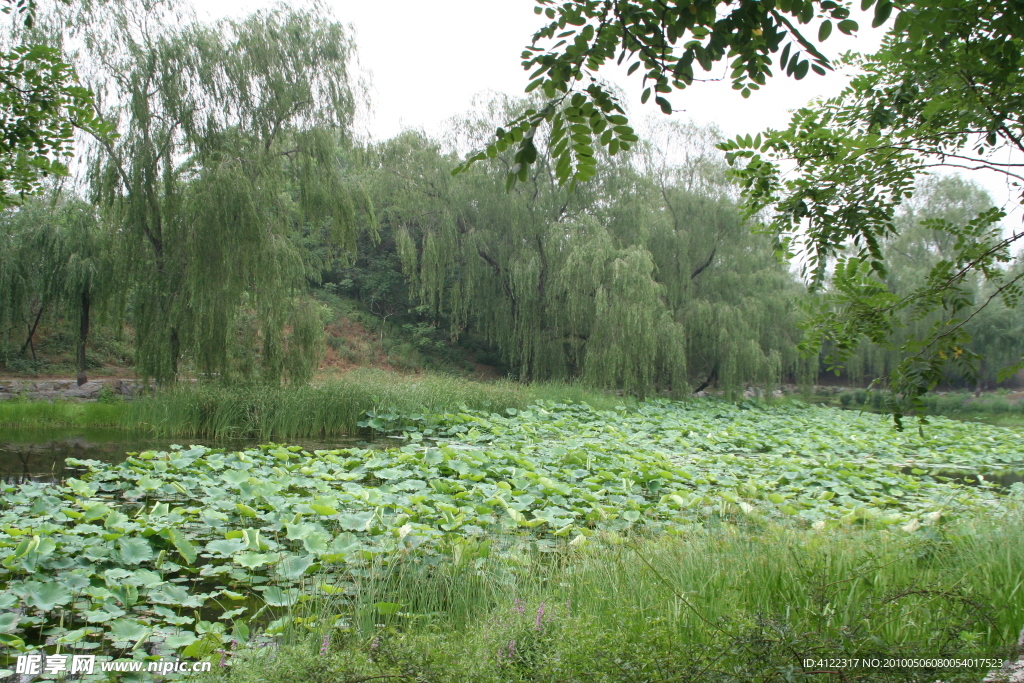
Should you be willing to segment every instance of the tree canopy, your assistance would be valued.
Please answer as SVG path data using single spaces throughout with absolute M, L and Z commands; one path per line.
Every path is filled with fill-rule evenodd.
M 21 203 L 26 196 L 39 191 L 44 178 L 50 175 L 66 175 L 66 162 L 73 154 L 73 140 L 76 127 L 101 130 L 102 126 L 95 116 L 92 93 L 80 85 L 74 68 L 66 61 L 59 48 L 28 39 L 23 32 L 32 28 L 36 17 L 35 3 L 30 0 L 2 0 L 0 11 L 13 16 L 22 26 L 13 31 L 14 39 L 0 49 L 0 208 Z
M 843 58 L 863 71 L 840 97 L 799 110 L 787 130 L 739 138 L 722 145 L 743 188 L 747 217 L 767 216 L 781 254 L 805 253 L 812 286 L 828 285 L 832 293 L 813 317 L 809 347 L 829 340 L 837 363 L 847 360 L 864 337 L 878 342 L 894 332 L 898 311 L 911 306 L 922 317 L 939 308 L 946 312 L 927 333 L 904 344 L 905 359 L 892 377 L 892 388 L 907 400 L 898 410 L 914 410 L 914 398 L 937 383 L 947 362 L 969 361 L 965 323 L 996 296 L 1012 307 L 1021 296 L 1018 273 L 1007 269 L 1018 233 L 1006 236 L 996 227 L 1004 213 L 992 207 L 962 225 L 944 224 L 942 228 L 957 236 L 955 254 L 935 264 L 925 284 L 901 298 L 888 288 L 882 242 L 899 230 L 894 222 L 898 205 L 912 195 L 918 178 L 936 168 L 989 169 L 1019 183 L 1019 163 L 1005 160 L 1006 150 L 1022 151 L 1020 76 L 1022 20 L 1017 2 L 976 3 L 965 0 L 863 0 L 861 10 L 873 10 L 872 25 L 890 27 L 879 54 Z M 514 162 L 506 172 L 509 186 L 525 181 L 538 158 L 538 131 L 548 130 L 555 178 L 570 187 L 596 176 L 601 148 L 613 155 L 638 143 L 620 98 L 597 78 L 600 69 L 614 59 L 644 81 L 643 103 L 652 97 L 664 113 L 672 113 L 671 93 L 685 89 L 720 62 L 727 61 L 734 87 L 745 98 L 776 72 L 799 78 L 834 68 L 821 49 L 834 30 L 849 34 L 859 29 L 848 4 L 826 0 L 715 0 L 669 4 L 648 1 L 538 0 L 535 10 L 549 19 L 523 53 L 523 67 L 532 71 L 528 90 L 543 94 L 542 102 L 506 122 L 482 151 L 469 156 L 456 172 L 512 148 Z M 968 292 L 967 283 L 977 272 L 992 286 L 980 301 Z M 795 162 L 797 177 L 784 179 L 780 170 Z
M 147 0 L 143 6 L 119 1 L 49 6 L 33 30 L 80 67 L 82 82 L 94 91 L 95 123 L 84 146 L 83 183 L 4 213 L 0 225 L 0 324 L 6 348 L 28 350 L 41 319 L 75 324 L 80 382 L 92 316 L 109 313 L 136 344 L 133 360 L 140 375 L 171 383 L 183 371 L 221 379 L 305 380 L 316 367 L 325 341 L 323 314 L 333 292 L 356 293 L 382 350 L 388 321 L 410 328 L 414 345 L 443 346 L 453 359 L 473 344 L 522 379 L 577 379 L 638 394 L 685 392 L 713 385 L 730 390 L 813 376 L 820 346 L 829 364 L 859 380 L 890 372 L 905 413 L 919 394 L 939 381 L 992 381 L 995 367 L 1020 358 L 1020 261 L 1000 223 L 1004 212 L 965 178 L 926 179 L 935 169 L 986 169 L 1024 180 L 1007 150 L 1020 151 L 1017 23 L 1010 7 L 941 2 L 868 3 L 877 25 L 896 18 L 879 54 L 842 58 L 863 71 L 840 96 L 797 111 L 789 128 L 725 142 L 714 130 L 669 122 L 639 136 L 628 123 L 620 95 L 596 79 L 609 59 L 629 60 L 663 110 L 671 110 L 669 98 L 722 60 L 730 60 L 735 88 L 744 96 L 780 69 L 797 78 L 833 67 L 818 47 L 833 31 L 854 32 L 850 7 L 828 0 L 777 2 L 713 1 L 669 7 L 643 2 L 538 2 L 548 21 L 523 59 L 534 72 L 529 100 L 497 100 L 452 126 L 445 142 L 412 132 L 366 147 L 352 141 L 352 123 L 366 93 L 351 72 L 354 42 L 320 5 L 299 11 L 280 7 L 237 20 L 198 23 L 174 0 Z M 803 259 L 813 296 L 774 253 Z M 803 358 L 798 353 L 800 306 L 808 309 Z M 485 149 L 450 174 L 466 146 Z M 357 240 L 365 256 L 352 262 Z
M 822 284 L 834 262 L 829 295 L 811 319 L 811 341 L 830 341 L 835 363 L 843 363 L 863 337 L 877 341 L 898 330 L 901 311 L 910 311 L 917 320 L 932 316 L 932 326 L 906 338 L 902 345 L 903 359 L 891 377 L 891 388 L 904 399 L 897 412 L 918 409 L 917 397 L 940 382 L 946 365 L 954 362 L 973 375 L 977 358 L 969 352 L 970 322 L 994 300 L 1014 308 L 1022 295 L 1020 268 L 1013 268 L 1013 246 L 1024 232 L 1004 230 L 1000 222 L 1007 212 L 992 205 L 956 223 L 936 216 L 924 219 L 927 227 L 947 234 L 947 247 L 914 291 L 898 292 L 884 282 L 888 268 L 883 243 L 899 232 L 898 209 L 913 196 L 921 178 L 939 169 L 997 172 L 1020 192 L 1021 163 L 1011 155 L 1024 152 L 1024 121 L 1019 110 L 1023 92 L 1018 67 L 1022 56 L 1021 17 L 1009 7 L 950 2 L 906 6 L 877 55 L 848 58 L 863 71 L 839 96 L 797 111 L 786 131 L 768 131 L 756 139 L 739 139 L 726 144 L 751 214 L 765 210 L 782 249 L 806 252 L 812 283 Z M 783 168 L 795 161 L 798 171 L 783 178 Z M 1021 366 L 1013 362 L 1005 371 L 1010 374 Z
M 556 176 L 562 184 L 588 180 L 596 173 L 595 147 L 605 147 L 610 154 L 629 149 L 638 139 L 629 124 L 620 97 L 598 79 L 598 71 L 610 62 L 629 63 L 628 74 L 639 72 L 645 86 L 641 99 L 645 104 L 651 97 L 666 115 L 674 110 L 668 96 L 697 82 L 701 71 L 709 72 L 720 62 L 728 59 L 733 86 L 745 97 L 765 84 L 775 69 L 801 80 L 811 70 L 821 75 L 833 67 L 817 46 L 832 34 L 833 27 L 846 35 L 858 30 L 847 3 L 834 0 L 704 0 L 671 4 L 652 0 L 574 1 L 537 0 L 535 11 L 550 21 L 536 32 L 521 56 L 524 69 L 532 71 L 526 92 L 539 91 L 545 99 L 502 126 L 486 149 L 468 158 L 467 165 L 515 146 L 514 164 L 508 175 L 510 184 L 527 178 L 527 168 L 538 159 L 534 138 L 537 129 L 549 124 Z M 863 0 L 862 8 L 875 7 L 874 25 L 887 21 L 895 5 L 889 0 Z M 812 22 L 818 25 L 815 37 L 804 35 Z
M 678 396 L 713 383 L 732 392 L 749 383 L 769 387 L 785 376 L 807 375 L 795 349 L 797 338 L 795 299 L 801 288 L 784 267 L 773 259 L 770 240 L 750 233 L 731 194 L 715 131 L 673 126 L 662 135 L 689 149 L 682 164 L 666 163 L 663 146 L 645 141 L 626 155 L 602 156 L 599 177 L 572 192 L 557 182 L 553 168 L 542 154 L 527 179 L 508 192 L 501 191 L 505 174 L 514 163 L 509 152 L 452 179 L 444 169 L 451 162 L 429 141 L 410 135 L 382 145 L 378 163 L 394 194 L 380 200 L 385 222 L 395 225 L 397 247 L 414 294 L 427 311 L 448 321 L 455 335 L 472 328 L 498 347 L 506 364 L 523 379 L 583 379 L 592 385 L 612 387 L 643 395 L 664 390 Z M 477 118 L 463 123 L 460 130 L 470 139 L 529 102 L 497 101 Z M 549 140 L 537 138 L 538 148 L 545 151 Z
M 354 46 L 344 29 L 317 8 L 296 11 L 279 8 L 213 24 L 179 20 L 174 4 L 157 1 L 141 18 L 128 3 L 111 3 L 67 20 L 85 34 L 84 49 L 103 119 L 117 129 L 117 137 L 97 133 L 88 153 L 90 190 L 130 263 L 127 310 L 137 339 L 136 365 L 142 376 L 173 382 L 181 358 L 191 358 L 202 375 L 304 379 L 316 367 L 323 336 L 318 310 L 304 295 L 309 270 L 296 241 L 304 234 L 317 233 L 342 255 L 353 248 L 357 216 L 369 206 L 346 170 L 344 154 L 357 99 L 348 65 Z

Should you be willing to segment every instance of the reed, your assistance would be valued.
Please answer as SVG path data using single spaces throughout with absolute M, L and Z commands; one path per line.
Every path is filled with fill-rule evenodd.
M 1001 519 L 969 520 L 927 533 L 908 534 L 852 529 L 822 532 L 784 528 L 707 527 L 686 535 L 626 539 L 614 537 L 540 554 L 527 545 L 502 547 L 497 539 L 458 542 L 444 562 L 417 560 L 383 563 L 361 574 L 346 594 L 323 601 L 311 596 L 271 661 L 264 650 L 243 649 L 230 668 L 216 672 L 208 679 L 238 683 L 268 683 L 364 680 L 369 676 L 448 681 L 749 681 L 976 681 L 985 676 L 983 668 L 836 668 L 803 666 L 807 658 L 1000 658 L 1011 655 L 1024 615 L 1024 536 L 1017 532 L 1024 518 L 1016 511 Z
M 91 403 L 8 401 L 0 404 L 0 426 L 24 428 L 81 427 L 116 427 L 133 433 L 189 439 L 203 438 L 216 439 L 246 438 L 283 440 L 354 433 L 367 411 L 400 415 L 429 414 L 457 411 L 463 407 L 501 412 L 509 408 L 522 408 L 539 399 L 590 403 L 594 407 L 609 408 L 633 401 L 570 383 L 523 383 L 507 380 L 480 382 L 447 375 L 402 375 L 374 369 L 358 369 L 337 378 L 302 386 L 229 385 L 213 383 L 181 384 L 129 402 Z

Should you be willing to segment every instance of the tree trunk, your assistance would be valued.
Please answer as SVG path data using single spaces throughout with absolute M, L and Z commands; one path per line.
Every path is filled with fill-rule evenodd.
M 718 368 L 718 363 L 716 363 L 706 379 L 700 386 L 695 389 L 693 393 L 695 394 L 700 392 L 707 388 L 712 382 L 716 380 L 717 376 Z
M 178 364 L 180 352 L 180 342 L 178 332 L 176 328 L 172 328 L 170 335 L 171 374 L 171 378 L 170 379 L 172 384 L 176 382 L 178 373 Z
M 77 383 L 80 386 L 87 382 L 86 365 L 86 345 L 89 332 L 90 318 L 90 302 L 89 289 L 85 288 L 82 293 L 80 316 L 80 324 L 77 351 L 77 362 L 78 366 Z
M 33 360 L 36 360 L 34 349 L 34 345 L 32 343 L 33 337 L 39 323 L 44 307 L 41 302 L 34 321 L 28 333 L 28 335 L 23 345 L 20 350 L 19 355 L 23 355 L 27 349 L 31 349 Z

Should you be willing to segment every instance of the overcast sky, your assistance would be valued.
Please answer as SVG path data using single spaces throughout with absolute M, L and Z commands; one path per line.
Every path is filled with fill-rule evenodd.
M 532 0 L 390 0 L 384 3 L 325 0 L 337 20 L 353 26 L 362 68 L 372 86 L 373 112 L 367 131 L 376 139 L 389 138 L 405 127 L 437 130 L 447 118 L 469 110 L 473 98 L 489 90 L 519 96 L 527 85 L 527 74 L 520 65 L 520 52 L 544 21 L 534 13 Z M 745 100 L 725 82 L 699 84 L 671 98 L 674 107 L 685 111 L 673 115 L 703 123 L 715 123 L 728 135 L 755 133 L 768 126 L 781 127 L 788 122 L 788 110 L 799 107 L 815 96 L 837 94 L 847 80 L 843 76 L 832 74 L 822 77 L 810 75 L 800 82 L 787 78 L 770 79 L 768 87 Z M 196 4 L 202 17 L 236 17 L 273 4 L 265 1 L 211 0 Z M 601 75 L 623 87 L 634 116 L 659 111 L 653 104 L 640 105 L 640 78 L 626 78 L 624 68 L 603 70 Z M 853 39 L 836 33 L 824 44 L 830 56 L 851 49 L 869 52 L 877 47 L 881 32 L 868 30 L 868 37 Z M 726 73 L 724 64 L 717 75 Z
M 467 112 L 474 98 L 490 91 L 522 96 L 528 76 L 520 65 L 520 53 L 544 20 L 533 12 L 533 0 L 390 0 L 386 3 L 346 0 L 322 0 L 337 20 L 353 26 L 362 72 L 371 87 L 372 109 L 361 133 L 378 140 L 392 137 L 406 127 L 439 133 L 446 119 Z M 678 118 L 716 124 L 727 137 L 787 126 L 790 111 L 805 105 L 814 97 L 835 95 L 848 83 L 848 74 L 830 73 L 823 77 L 811 73 L 801 82 L 781 75 L 769 80 L 766 87 L 745 100 L 725 80 L 695 84 L 685 91 L 669 96 Z M 857 37 L 844 36 L 837 31 L 821 46 L 825 54 L 832 58 L 848 50 L 870 53 L 878 48 L 883 31 L 870 29 L 868 20 L 860 20 L 862 28 Z M 631 114 L 636 121 L 653 112 L 662 117 L 654 103 L 640 105 L 641 79 L 625 77 L 625 66 L 602 69 L 601 75 L 623 88 Z M 203 18 L 239 17 L 275 3 L 267 0 L 207 0 L 196 3 L 198 14 Z M 975 174 L 971 177 L 984 185 L 998 205 L 1007 201 L 1009 193 L 1004 178 Z M 726 67 L 720 64 L 718 72 L 710 76 L 724 76 Z

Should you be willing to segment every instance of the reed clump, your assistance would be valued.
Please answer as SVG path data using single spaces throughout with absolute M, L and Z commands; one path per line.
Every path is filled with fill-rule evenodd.
M 272 661 L 265 650 L 243 648 L 227 668 L 213 674 L 211 680 L 252 683 L 356 681 L 370 676 L 452 681 L 736 681 L 977 681 L 984 677 L 987 666 L 830 667 L 805 664 L 815 659 L 999 659 L 1012 655 L 1024 612 L 1024 537 L 1016 531 L 1024 519 L 1014 511 L 1001 519 L 964 521 L 927 533 L 912 534 L 850 528 L 828 531 L 770 527 L 707 526 L 684 535 L 627 538 L 597 535 L 582 545 L 548 548 L 477 538 L 456 543 L 443 562 L 413 555 L 363 571 L 348 591 L 303 602 Z
M 457 411 L 463 408 L 503 412 L 509 408 L 523 408 L 539 399 L 587 403 L 603 409 L 633 401 L 571 383 L 524 383 L 508 380 L 485 382 L 438 374 L 403 375 L 374 369 L 357 369 L 344 375 L 308 385 L 267 386 L 258 384 L 184 383 L 129 401 L 110 403 L 83 403 L 36 401 L 12 401 L 0 403 L 0 425 L 19 428 L 76 427 L 118 428 L 141 434 L 189 439 L 222 439 L 245 438 L 282 440 L 351 434 L 368 411 L 401 415 L 432 414 Z

